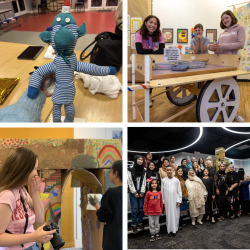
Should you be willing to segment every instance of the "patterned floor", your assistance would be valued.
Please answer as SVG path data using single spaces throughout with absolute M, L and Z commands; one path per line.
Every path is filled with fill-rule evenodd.
M 217 222 L 214 225 L 210 222 L 206 222 L 202 225 L 198 225 L 192 226 L 190 221 L 188 222 L 187 227 L 177 233 L 176 237 L 167 237 L 167 231 L 165 227 L 161 227 L 161 231 L 160 234 L 162 238 L 161 240 L 153 242 L 149 242 L 150 235 L 148 230 L 144 232 L 140 232 L 136 235 L 129 236 L 128 241 L 128 249 L 250 249 L 250 216 L 243 216 L 236 219 L 231 219 L 227 218 L 222 222 Z

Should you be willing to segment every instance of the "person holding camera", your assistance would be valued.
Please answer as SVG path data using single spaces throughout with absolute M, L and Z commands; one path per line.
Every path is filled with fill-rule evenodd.
M 111 168 L 110 177 L 111 183 L 115 184 L 115 188 L 111 188 L 107 190 L 103 197 L 101 201 L 101 207 L 97 201 L 96 206 L 97 211 L 96 214 L 100 222 L 105 222 L 103 234 L 103 245 L 102 243 L 103 250 L 122 250 L 122 192 L 122 159 L 114 162 Z
M 36 154 L 29 149 L 21 147 L 14 150 L 6 160 L 1 168 L 0 173 L 1 178 L 0 183 L 0 250 L 19 250 L 23 249 L 28 250 L 39 250 L 39 247 L 37 243 L 48 243 L 53 237 L 53 233 L 55 233 L 57 229 L 50 231 L 44 231 L 43 227 L 44 227 L 46 223 L 44 224 L 35 231 L 33 225 L 35 223 L 43 224 L 44 218 L 44 209 L 41 201 L 39 192 L 42 179 L 41 181 L 37 173 L 38 163 L 38 158 Z M 30 185 L 30 196 L 29 194 L 24 186 Z

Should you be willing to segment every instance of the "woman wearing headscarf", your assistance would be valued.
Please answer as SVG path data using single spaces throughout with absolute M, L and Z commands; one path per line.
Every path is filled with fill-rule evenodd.
M 151 154 L 148 150 L 147 152 L 144 156 L 144 168 L 147 169 L 149 162 L 152 161 L 152 152 Z
M 179 179 L 181 187 L 182 193 L 182 202 L 180 206 L 180 213 L 179 226 L 179 230 L 180 230 L 187 225 L 183 224 L 183 217 L 187 215 L 188 215 L 187 207 L 188 193 L 187 188 L 185 184 L 185 182 L 183 178 L 183 173 L 182 168 L 178 168 L 176 174 L 175 178 Z
M 143 215 L 144 197 L 146 190 L 146 171 L 144 168 L 144 160 L 143 156 L 137 154 L 134 158 L 134 163 L 132 167 L 128 169 L 128 187 L 130 200 L 132 216 L 131 230 L 132 229 L 134 234 L 137 233 L 137 228 L 139 229 L 143 229 Z
M 165 158 L 166 157 L 162 154 L 160 154 L 158 160 L 157 164 L 156 165 L 156 169 L 158 172 L 161 167 L 162 169 L 163 161 Z
M 156 167 L 154 162 L 149 162 L 148 169 L 147 167 L 146 175 L 147 189 L 149 189 L 149 183 L 152 182 L 152 179 L 156 179 L 159 187 L 160 187 L 161 183 L 161 179 L 160 175 L 157 170 L 156 172 Z
M 171 165 L 169 164 L 169 160 L 166 158 L 164 158 L 162 168 L 159 169 L 159 173 L 162 181 L 166 176 L 167 178 L 167 166 Z
M 186 158 L 187 162 L 186 166 L 188 169 L 192 169 L 192 164 L 191 159 L 188 155 Z
M 244 172 L 244 168 L 242 166 L 240 169 L 239 167 L 238 174 L 240 182 L 239 191 L 240 189 L 240 201 L 242 212 L 242 214 L 249 214 L 249 188 L 250 180 L 248 175 Z
M 221 163 L 221 164 L 219 167 L 219 169 L 214 176 L 215 187 L 216 193 L 216 200 L 218 207 L 219 210 L 218 221 L 222 221 L 227 213 L 228 209 L 227 208 L 227 197 L 228 191 L 226 185 L 226 181 L 225 164 Z
M 232 219 L 234 218 L 238 215 L 239 217 L 241 213 L 239 206 L 239 182 L 240 184 L 238 173 L 234 171 L 234 165 L 232 164 L 231 163 L 228 167 L 229 172 L 227 173 L 226 178 L 226 184 L 228 191 L 228 198 L 230 205 L 229 211 L 231 220 Z
M 203 216 L 205 213 L 205 201 L 208 193 L 207 192 L 206 188 L 200 178 L 197 177 L 192 169 L 188 171 L 188 178 L 185 183 L 188 191 L 189 211 L 192 222 L 192 225 L 195 225 L 195 219 L 197 216 L 197 221 L 199 224 L 203 224 L 201 220 L 202 220 Z

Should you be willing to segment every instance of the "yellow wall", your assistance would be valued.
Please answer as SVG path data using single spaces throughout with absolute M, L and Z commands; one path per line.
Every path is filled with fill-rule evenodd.
M 0 138 L 45 138 L 43 139 L 50 138 L 54 139 L 59 138 L 63 138 L 74 139 L 74 129 L 72 128 L 0 128 Z
M 59 138 L 63 138 L 74 139 L 74 128 L 0 128 L 0 138 L 38 138 L 36 139 L 43 138 L 50 138 L 54 139 Z M 61 222 L 61 227 L 62 231 L 61 235 L 65 242 L 65 247 L 69 248 L 71 247 L 75 247 L 74 238 L 74 192 L 73 188 L 70 188 L 71 178 L 70 178 L 67 184 L 63 194 L 61 208 L 61 215 L 62 213 Z

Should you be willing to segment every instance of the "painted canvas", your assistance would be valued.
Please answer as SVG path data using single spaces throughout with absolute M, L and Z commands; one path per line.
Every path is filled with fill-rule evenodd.
M 72 169 L 87 168 L 110 167 L 114 161 L 122 159 L 121 150 L 121 140 L 115 140 L 111 139 L 109 140 L 79 139 L 44 139 L 12 138 L 0 138 L 0 166 L 5 160 L 15 147 L 27 147 L 38 155 L 39 163 L 39 169 Z
M 91 7 L 101 7 L 102 5 L 102 0 L 91 0 Z
M 206 38 L 207 36 L 210 40 L 210 44 L 215 42 L 216 40 L 217 42 L 217 29 L 206 29 Z
M 167 28 L 163 28 L 162 31 L 164 35 L 165 41 L 165 43 L 173 43 L 173 29 Z
M 106 6 L 118 6 L 118 0 L 106 0 Z
M 131 17 L 131 33 L 135 33 L 141 28 L 142 22 L 142 18 L 140 17 Z
M 135 34 L 131 34 L 131 49 L 136 49 L 135 42 Z
M 177 29 L 177 43 L 188 43 L 188 29 Z

